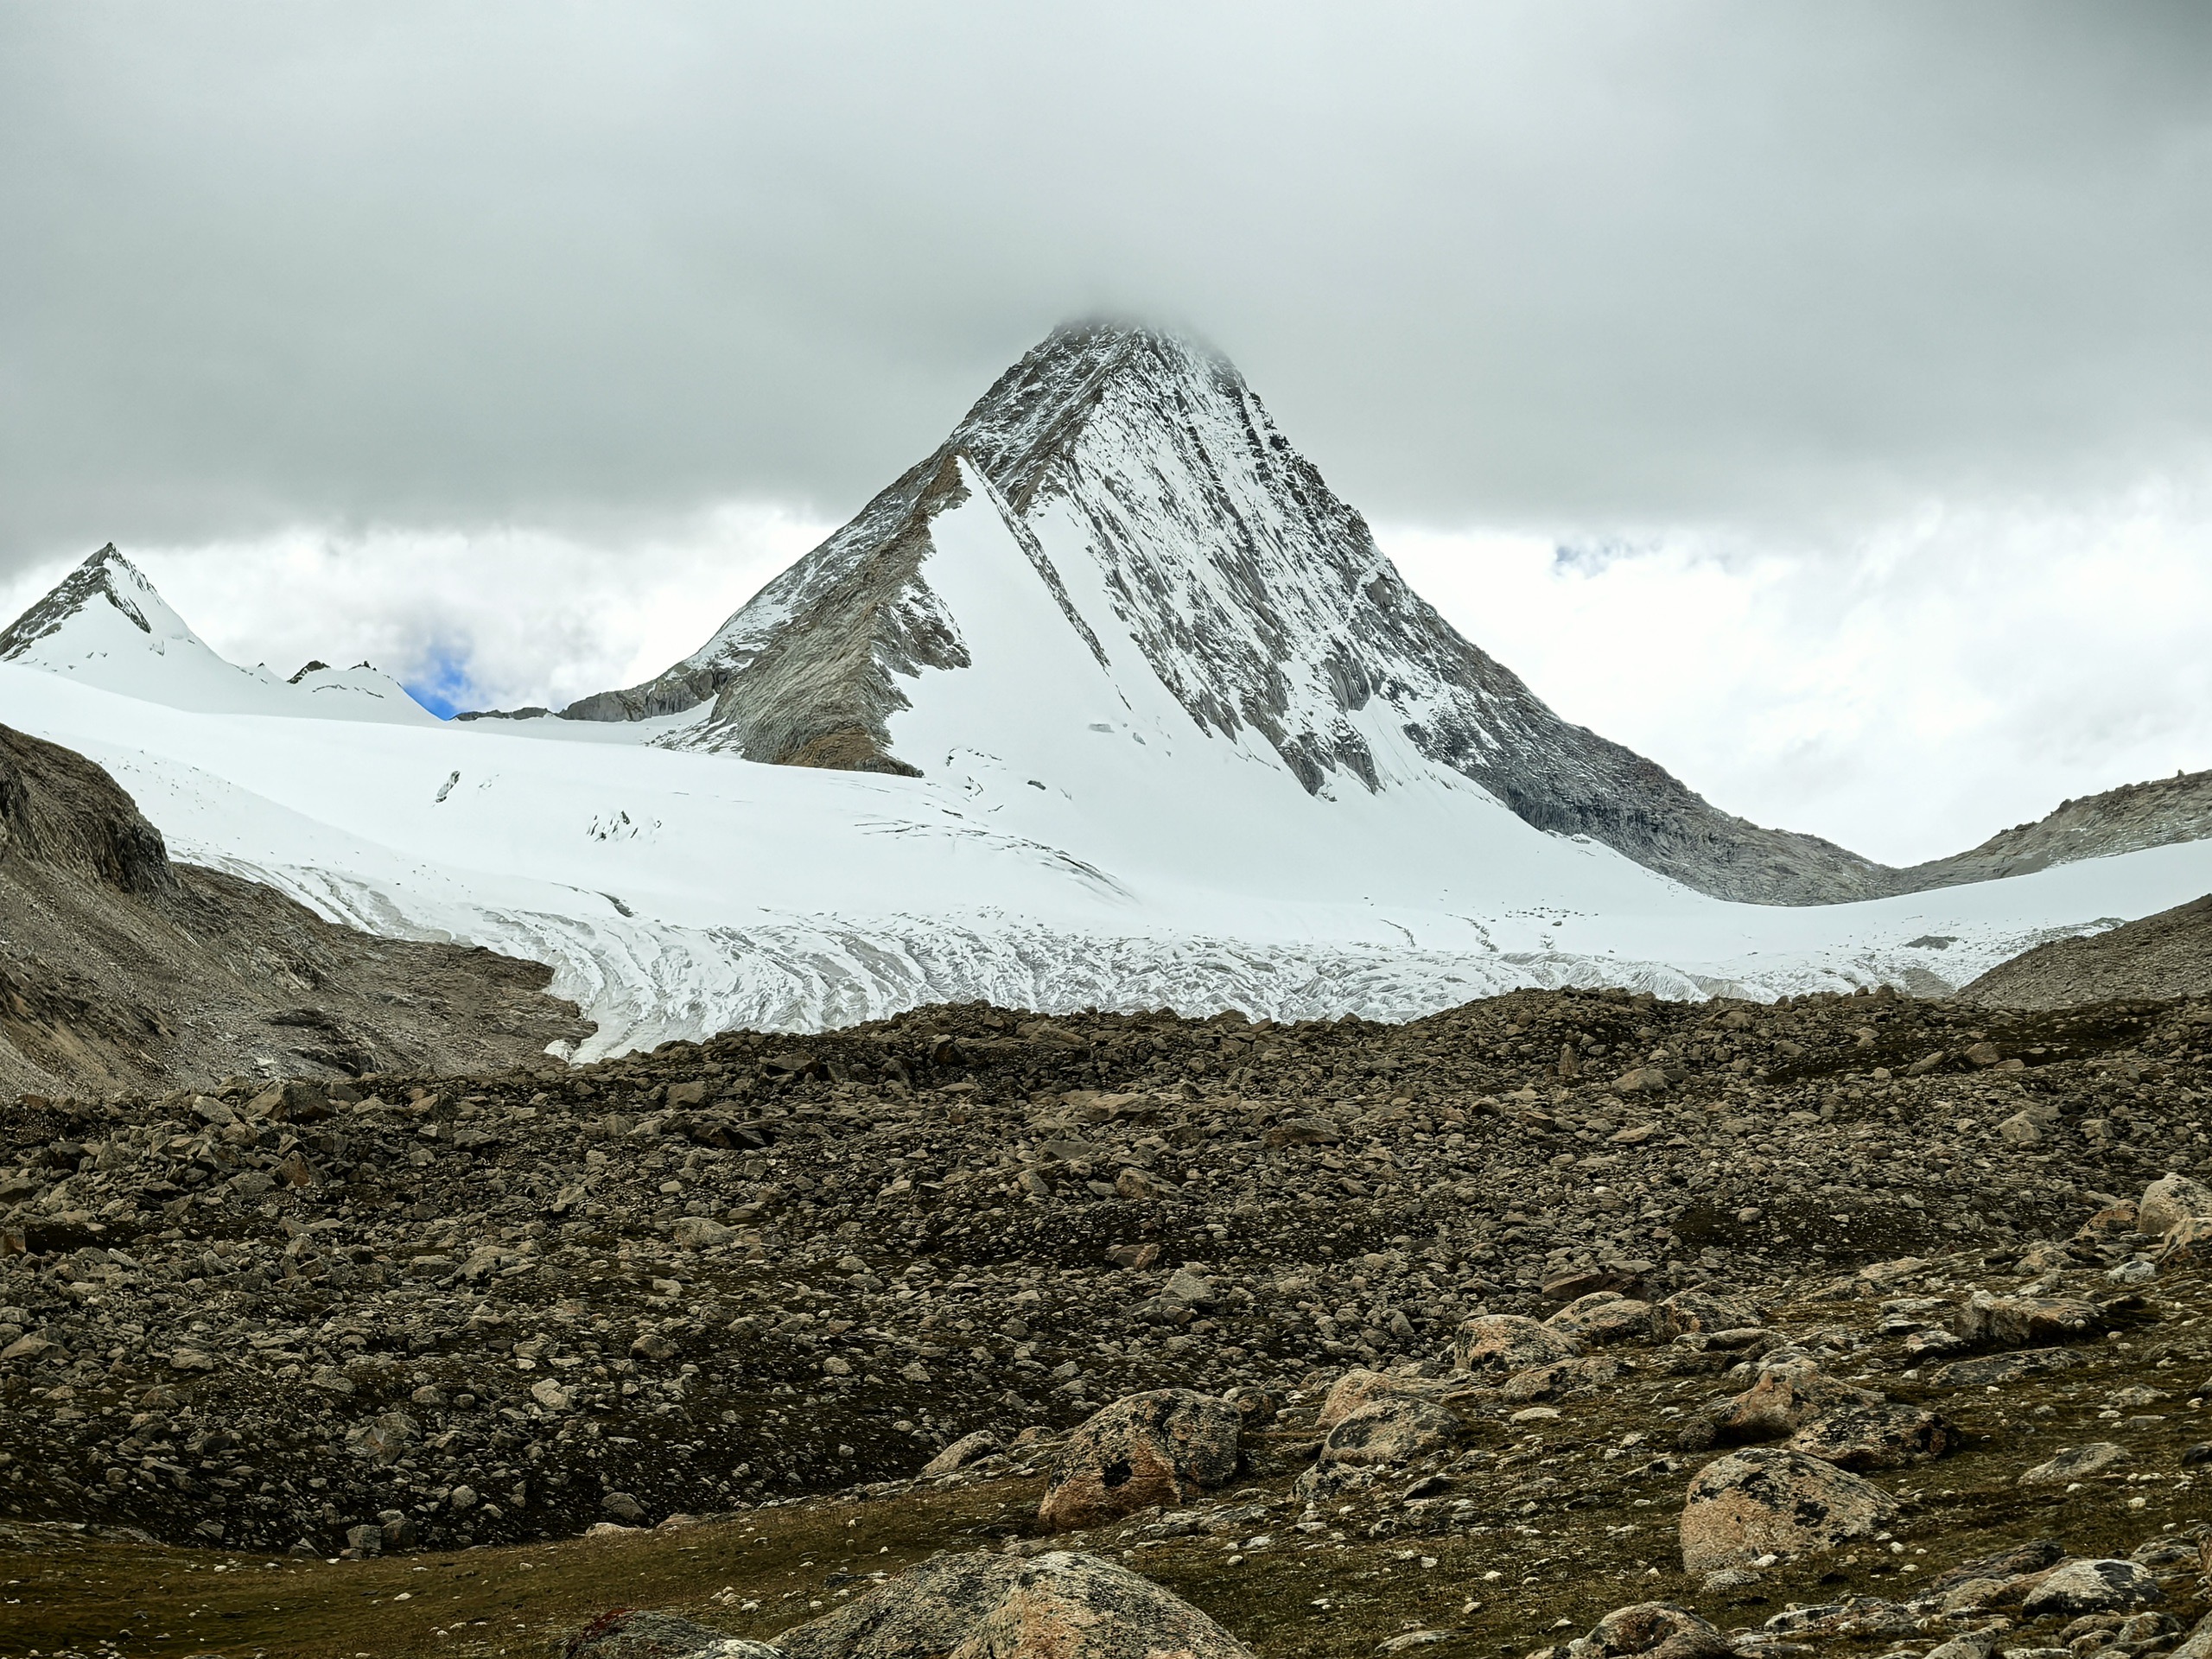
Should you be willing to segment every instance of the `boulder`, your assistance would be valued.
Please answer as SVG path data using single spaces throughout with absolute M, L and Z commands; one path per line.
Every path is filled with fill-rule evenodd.
M 1001 1449 L 1001 1441 L 989 1430 L 976 1430 L 955 1440 L 925 1464 L 920 1472 L 923 1476 L 931 1477 L 950 1474 Z
M 1928 1381 L 1941 1387 L 1980 1388 L 2016 1381 L 2023 1377 L 2074 1368 L 2082 1363 L 2080 1356 L 2062 1347 L 1990 1355 L 1947 1364 L 1932 1374 Z
M 1435 1384 L 1418 1377 L 1402 1377 L 1356 1367 L 1339 1378 L 1326 1395 L 1315 1423 L 1324 1433 L 1372 1402 L 1392 1395 L 1433 1396 L 1439 1391 Z
M 1871 1404 L 1843 1406 L 1824 1413 L 1799 1428 L 1787 1442 L 1788 1447 L 1847 1470 L 1859 1471 L 1898 1467 L 1942 1457 L 1957 1445 L 1957 1431 L 1938 1414 L 1909 1406 L 1878 1402 Z
M 1576 1659 L 1719 1659 L 1734 1652 L 1732 1643 L 1716 1628 L 1691 1611 L 1671 1604 L 1650 1602 L 1616 1609 L 1599 1620 L 1587 1636 L 1568 1644 L 1567 1652 Z
M 1706 1465 L 1690 1483 L 1678 1526 L 1684 1569 L 1694 1573 L 1742 1566 L 1768 1554 L 1791 1556 L 1827 1552 L 1847 1541 L 1870 1535 L 1896 1512 L 1896 1500 L 1865 1479 L 1810 1456 L 1783 1448 L 1755 1447 L 1726 1455 Z
M 2101 1328 L 2101 1315 L 2095 1305 L 2079 1299 L 2018 1296 L 1998 1297 L 1986 1291 L 1976 1291 L 1955 1313 L 1950 1325 L 1955 1333 L 1966 1341 L 1999 1347 L 2029 1347 L 2079 1340 Z
M 2196 1216 L 2182 1218 L 2166 1230 L 2158 1259 L 2159 1265 L 2177 1265 L 2212 1259 L 2212 1216 Z
M 1483 1315 L 1466 1319 L 1459 1328 L 1454 1338 L 1454 1363 L 1458 1370 L 1500 1378 L 1533 1367 L 1580 1356 L 1581 1344 L 1524 1315 Z
M 2080 1446 L 2063 1449 L 2050 1459 L 2028 1469 L 2018 1477 L 2016 1484 L 2025 1485 L 2066 1484 L 2091 1478 L 2131 1460 L 2127 1450 L 2113 1442 L 2091 1442 Z
M 782 1659 L 778 1649 L 766 1644 L 723 1636 L 680 1615 L 658 1611 L 620 1609 L 599 1616 L 562 1648 L 563 1659 Z
M 1499 1388 L 1499 1397 L 1509 1403 L 1522 1403 L 1586 1393 L 1618 1379 L 1621 1368 L 1618 1362 L 1606 1356 L 1593 1356 L 1581 1358 L 1563 1360 L 1514 1373 Z
M 2126 1559 L 2097 1559 L 2069 1561 L 2052 1570 L 2020 1605 L 2025 1618 L 2064 1617 L 2127 1611 L 2163 1599 L 2155 1577 L 2150 1569 Z
M 1321 1466 L 1367 1466 L 1402 1465 L 1433 1451 L 1457 1447 L 1467 1436 L 1462 1422 L 1450 1410 L 1427 1401 L 1396 1394 L 1374 1399 L 1337 1422 L 1324 1442 L 1319 1457 Z
M 1649 1302 L 1630 1299 L 1611 1292 L 1600 1292 L 1580 1298 L 1542 1321 L 1547 1327 L 1570 1339 L 1597 1346 L 1649 1336 L 1652 1331 L 1653 1310 Z
M 1178 1268 L 1170 1274 L 1160 1292 L 1162 1296 L 1193 1307 L 1211 1307 L 1214 1303 L 1217 1293 L 1212 1280 L 1185 1267 Z
M 1251 1650 L 1201 1612 L 1144 1578 L 1097 1556 L 1058 1551 L 1027 1558 L 975 1551 L 942 1554 L 887 1582 L 865 1589 L 832 1614 L 779 1635 L 775 1647 L 788 1659 L 906 1659 L 919 1654 L 939 1659 L 1252 1659 Z
M 1039 1520 L 1056 1531 L 1096 1525 L 1152 1505 L 1179 1507 L 1199 1492 L 1228 1482 L 1237 1466 L 1242 1413 L 1230 1402 L 1185 1389 L 1159 1389 L 1127 1396 L 1103 1408 L 1077 1427 L 1057 1458 L 1039 1513 Z
M 1930 1593 L 1945 1593 L 1970 1583 L 2001 1583 L 2028 1574 L 2037 1573 L 2054 1566 L 2065 1558 L 2064 1548 L 2056 1540 L 2043 1539 L 1974 1559 L 1950 1568 L 1935 1579 L 1928 1587 Z
M 733 1230 L 704 1217 L 687 1216 L 677 1220 L 673 1225 L 672 1239 L 678 1249 L 693 1250 L 706 1249 L 726 1243 L 734 1236 Z
M 1685 1290 L 1673 1294 L 1652 1307 L 1651 1334 L 1663 1341 L 1690 1332 L 1713 1332 L 1755 1327 L 1764 1323 L 1762 1311 L 1749 1300 L 1700 1290 Z
M 1891 1403 L 1882 1395 L 1826 1376 L 1810 1359 L 1794 1359 L 1762 1372 L 1750 1389 L 1719 1404 L 1704 1424 L 1693 1421 L 1684 1428 L 1680 1442 L 1686 1449 L 1786 1440 L 1789 1448 L 1850 1470 L 1891 1467 L 1942 1455 L 1956 1439 L 1949 1425 L 1934 1413 Z
M 2154 1236 L 2164 1236 L 2177 1224 L 2190 1217 L 2212 1217 L 2212 1186 L 2178 1173 L 2170 1173 L 2147 1187 L 2138 1205 L 2138 1229 Z
M 1795 1360 L 1763 1371 L 1749 1389 L 1723 1402 L 1713 1413 L 1714 1436 L 1722 1444 L 1753 1443 L 1784 1439 L 1821 1414 L 1847 1407 L 1861 1407 L 1879 1403 L 1879 1395 L 1828 1377 L 1811 1360 Z

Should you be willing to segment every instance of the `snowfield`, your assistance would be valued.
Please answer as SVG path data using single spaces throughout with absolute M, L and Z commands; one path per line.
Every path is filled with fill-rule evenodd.
M 86 753 L 113 772 L 181 858 L 270 883 L 329 918 L 391 935 L 470 942 L 554 964 L 554 988 L 600 1023 L 582 1058 L 731 1028 L 819 1030 L 936 1001 L 981 998 L 1052 1012 L 1092 1007 L 1399 1020 L 1522 985 L 1624 984 L 1679 998 L 1721 992 L 1757 997 L 1879 982 L 1939 992 L 2044 939 L 2132 919 L 2212 891 L 2212 843 L 2199 842 L 2063 866 L 2034 875 L 1853 905 L 1780 908 L 1708 899 L 1593 842 L 1535 830 L 1471 780 L 1421 759 L 1378 699 L 1361 729 L 1383 786 L 1339 778 L 1312 795 L 1261 738 L 1201 729 L 1154 673 L 1080 550 L 1048 533 L 1026 548 L 981 478 L 932 527 L 927 581 L 957 622 L 970 667 L 921 673 L 890 722 L 897 752 L 924 767 L 923 778 L 763 765 L 683 745 L 711 707 L 649 721 L 437 721 L 371 669 L 292 683 L 222 663 L 119 557 L 120 574 L 0 664 L 0 721 Z M 1038 558 L 1052 562 L 1072 616 L 1046 582 Z

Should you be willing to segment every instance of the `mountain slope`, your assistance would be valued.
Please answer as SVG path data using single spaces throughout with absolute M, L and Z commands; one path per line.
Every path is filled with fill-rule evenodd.
M 264 667 L 241 668 L 225 660 L 200 638 L 133 564 L 110 543 L 95 552 L 0 634 L 0 661 L 36 667 L 107 690 L 170 706 L 202 711 L 420 724 L 437 721 L 397 683 L 365 662 L 345 671 L 313 662 L 286 680 Z
M 1652 761 L 1560 719 L 1514 674 L 1467 641 L 1402 582 L 1361 519 L 1291 446 L 1231 364 L 1186 341 L 1141 329 L 1092 323 L 1058 330 L 999 379 L 940 446 L 733 616 L 702 648 L 646 684 L 584 699 L 563 712 L 573 719 L 640 719 L 713 702 L 698 720 L 662 741 L 777 762 L 910 771 L 918 763 L 890 745 L 892 717 L 931 694 L 931 677 L 969 668 L 963 618 L 946 607 L 931 579 L 933 524 L 969 497 L 955 463 L 972 466 L 1068 628 L 1060 645 L 1072 672 L 1084 655 L 1166 689 L 1197 735 L 1267 753 L 1310 797 L 1393 789 L 1435 767 L 1476 782 L 1539 830 L 1592 838 L 1705 893 L 1757 902 L 1817 902 L 1868 896 L 1888 889 L 1884 868 L 1819 838 L 1761 828 L 1717 810 Z M 996 734 L 986 726 L 965 734 L 972 747 L 992 751 Z
M 2028 874 L 2069 861 L 2107 856 L 2212 836 L 2212 769 L 2130 785 L 2065 802 L 2043 818 L 2004 830 L 1968 851 L 1897 871 L 1896 891 L 1911 892 Z
M 1962 988 L 1957 995 L 1963 1000 L 1998 1007 L 2045 1009 L 2120 999 L 2163 999 L 2212 995 L 2212 894 L 2102 932 L 2047 943 L 2000 964 Z
M 230 1073 L 296 1075 L 410 1066 L 504 1065 L 538 1057 L 548 1042 L 573 1041 L 589 1030 L 571 1005 L 541 995 L 551 970 L 480 949 L 378 938 L 326 922 L 274 890 L 227 874 L 171 862 L 162 837 L 106 772 L 75 752 L 0 726 L 0 1090 L 74 1090 L 213 1082 Z

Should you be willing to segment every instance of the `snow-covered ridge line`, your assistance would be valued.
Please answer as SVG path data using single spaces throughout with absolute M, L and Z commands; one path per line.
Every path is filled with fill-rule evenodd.
M 209 712 L 429 724 L 438 721 L 395 681 L 365 662 L 345 671 L 313 662 L 287 679 L 262 666 L 244 668 L 223 659 L 170 607 L 143 574 L 110 543 L 95 552 L 0 634 L 0 661 L 41 670 L 111 691 L 170 706 Z

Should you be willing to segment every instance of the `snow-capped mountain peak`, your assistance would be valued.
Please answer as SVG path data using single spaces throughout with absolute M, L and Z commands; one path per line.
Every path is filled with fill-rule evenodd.
M 1539 830 L 1593 838 L 1709 893 L 1770 902 L 1826 901 L 1885 891 L 1888 872 L 1818 838 L 1762 829 L 1717 810 L 1653 762 L 1561 720 L 1510 671 L 1465 639 L 1402 581 L 1362 518 L 1290 443 L 1232 363 L 1199 343 L 1149 328 L 1090 321 L 1058 328 L 997 380 L 939 446 L 732 616 L 699 650 L 646 684 L 584 699 L 563 712 L 571 719 L 636 721 L 713 703 L 660 742 L 774 762 L 885 771 L 929 770 L 930 758 L 893 741 L 902 712 L 925 705 L 973 662 L 965 641 L 981 622 L 947 605 L 932 575 L 937 521 L 968 500 L 961 463 L 985 485 L 1010 537 L 1067 624 L 1057 661 L 1034 658 L 1042 678 L 1105 671 L 1130 707 L 1166 693 L 1185 735 L 1267 758 L 1322 809 L 1345 790 L 1378 791 L 1472 780 Z M 1032 698 L 980 709 L 957 746 L 994 754 L 1018 746 Z
M 207 647 L 179 614 L 170 608 L 144 575 L 110 543 L 93 553 L 0 634 L 0 661 L 27 661 L 35 658 L 65 659 L 70 652 L 55 639 L 67 630 L 73 640 L 92 634 L 107 634 L 117 624 L 136 630 L 156 652 L 174 642 Z
M 413 699 L 398 683 L 365 663 L 342 671 L 313 662 L 287 682 L 263 666 L 243 668 L 223 659 L 166 601 L 142 571 L 110 543 L 93 553 L 0 634 L 0 661 L 37 669 L 143 701 L 187 710 L 419 723 L 438 719 Z

